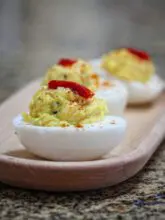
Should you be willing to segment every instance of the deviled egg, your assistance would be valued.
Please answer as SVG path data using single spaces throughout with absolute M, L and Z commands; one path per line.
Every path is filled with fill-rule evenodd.
M 84 86 L 74 82 L 68 81 L 61 81 L 53 80 L 48 82 L 48 86 L 42 86 L 33 97 L 30 104 L 28 113 L 24 113 L 16 117 L 13 122 L 16 132 L 21 143 L 32 153 L 41 157 L 52 160 L 69 161 L 74 161 L 91 160 L 96 159 L 106 154 L 122 141 L 126 128 L 126 122 L 123 118 L 115 116 L 107 116 L 106 113 L 108 111 L 106 103 L 103 99 L 97 98 L 93 92 Z
M 111 79 L 116 79 L 123 83 L 123 85 L 127 88 L 128 92 L 128 103 L 133 104 L 142 104 L 150 102 L 156 99 L 160 95 L 164 88 L 165 84 L 161 79 L 155 72 L 155 67 L 153 62 L 150 56 L 146 52 L 135 49 L 129 48 L 123 48 L 121 49 L 117 49 L 103 56 L 102 59 L 98 59 L 91 61 L 91 63 L 95 71 L 99 72 L 101 76 L 107 77 Z
M 106 80 L 102 78 L 96 73 L 94 71 L 91 65 L 87 62 L 81 59 L 74 60 L 68 59 L 61 59 L 58 63 L 49 69 L 48 70 L 42 82 L 42 85 L 47 85 L 47 83 L 51 80 L 56 80 L 73 81 L 85 86 L 95 92 L 97 97 L 104 99 L 107 103 L 110 114 L 115 115 L 122 115 L 124 110 L 127 103 L 127 99 L 128 93 L 126 88 L 119 82 L 115 80 Z

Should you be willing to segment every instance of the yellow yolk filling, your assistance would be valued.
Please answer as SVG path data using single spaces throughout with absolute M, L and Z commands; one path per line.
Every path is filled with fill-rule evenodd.
M 144 83 L 145 83 L 150 80 L 150 79 L 155 71 L 155 69 L 152 61 L 150 60 L 143 60 L 139 58 L 135 55 L 130 53 L 127 49 L 118 49 L 120 50 L 115 50 L 103 56 L 101 65 L 103 69 L 104 69 L 109 73 L 114 76 L 122 80 L 129 81 L 138 81 Z
M 58 88 L 54 90 L 48 89 L 45 85 L 39 89 L 33 97 L 30 104 L 29 109 L 29 113 L 23 113 L 23 118 L 25 122 L 35 125 L 40 126 L 61 126 L 63 127 L 72 125 L 80 127 L 80 125 L 85 124 L 90 124 L 103 119 L 105 114 L 107 111 L 107 106 L 104 100 L 93 97 L 90 99 L 85 99 L 69 89 L 62 88 Z
M 76 82 L 85 86 L 90 89 L 94 91 L 99 87 L 99 76 L 93 72 L 92 66 L 88 63 L 80 59 L 78 59 L 74 64 L 68 67 L 56 64 L 49 69 L 48 70 L 43 80 L 42 85 L 47 85 L 48 82 L 52 80 L 63 80 Z

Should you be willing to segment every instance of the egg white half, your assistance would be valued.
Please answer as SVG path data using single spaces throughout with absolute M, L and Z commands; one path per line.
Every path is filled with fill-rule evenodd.
M 44 127 L 31 125 L 24 122 L 22 116 L 19 115 L 14 119 L 13 124 L 15 128 L 16 133 L 20 141 L 27 150 L 32 153 L 41 157 L 52 160 L 61 161 L 80 161 L 97 159 L 106 154 L 121 142 L 124 136 L 126 128 L 126 120 L 120 117 L 110 116 L 105 116 L 104 120 L 102 121 L 91 124 L 87 124 L 82 128 L 77 128 L 73 126 L 65 127 Z
M 99 57 L 98 59 L 94 59 L 89 61 L 90 65 L 91 64 L 94 71 L 94 72 L 105 79 L 108 79 L 109 78 L 106 72 L 107 71 L 105 71 L 100 67 L 101 61 L 101 60 Z
M 129 99 L 128 100 L 130 104 L 142 104 L 149 103 L 155 100 L 162 92 L 164 88 L 164 83 L 160 78 L 158 75 L 154 74 L 151 78 L 147 83 L 135 82 L 129 82 L 131 83 L 124 82 L 124 83 L 128 90 L 129 95 Z
M 128 92 L 124 85 L 120 82 L 116 80 L 111 80 L 110 83 L 111 85 L 107 87 L 101 86 L 100 87 L 96 92 L 96 97 L 103 99 L 106 101 L 109 112 L 108 114 L 116 116 L 122 116 L 124 112 L 127 102 L 128 96 Z
M 143 104 L 151 102 L 155 100 L 162 92 L 165 88 L 165 82 L 156 74 L 153 75 L 149 81 L 145 83 L 137 82 L 129 82 L 120 80 L 113 76 L 110 76 L 108 72 L 108 75 L 105 70 L 101 69 L 100 66 L 101 59 L 97 59 L 90 61 L 90 62 L 94 69 L 99 75 L 104 77 L 107 79 L 114 80 L 114 79 L 120 82 L 124 85 L 128 92 L 128 103 L 131 104 Z

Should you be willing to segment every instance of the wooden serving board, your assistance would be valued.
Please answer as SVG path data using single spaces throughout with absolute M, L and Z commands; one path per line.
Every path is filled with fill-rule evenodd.
M 128 121 L 128 130 L 126 136 L 121 145 L 116 148 L 103 158 L 94 161 L 78 162 L 54 162 L 41 159 L 27 152 L 19 142 L 14 132 L 11 119 L 21 112 L 27 110 L 28 104 L 32 96 L 39 86 L 39 81 L 35 81 L 14 95 L 0 106 L 0 181 L 12 185 L 26 188 L 59 191 L 71 191 L 95 189 L 112 185 L 122 182 L 134 175 L 143 167 L 158 147 L 165 134 L 165 93 L 153 105 L 127 109 L 125 115 Z

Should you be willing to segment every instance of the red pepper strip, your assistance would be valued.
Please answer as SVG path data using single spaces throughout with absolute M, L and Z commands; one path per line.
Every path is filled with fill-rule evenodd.
M 150 60 L 150 57 L 146 52 L 142 51 L 132 48 L 127 48 L 128 51 L 142 60 Z
M 71 89 L 72 91 L 76 92 L 81 96 L 86 99 L 90 98 L 94 96 L 94 93 L 90 90 L 84 86 L 74 82 L 70 81 L 65 81 L 55 80 L 51 80 L 53 81 L 49 81 L 48 86 L 49 89 L 57 89 L 58 87 L 62 87 Z
M 72 66 L 75 62 L 76 64 L 77 60 L 67 59 L 63 58 L 59 60 L 58 63 L 60 65 L 68 67 L 66 66 Z

